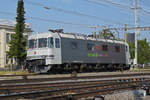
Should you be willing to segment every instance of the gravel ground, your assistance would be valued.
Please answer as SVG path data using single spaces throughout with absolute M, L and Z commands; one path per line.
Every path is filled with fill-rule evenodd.
M 146 96 L 146 97 L 141 98 L 144 100 L 150 100 L 150 96 Z
M 125 74 L 130 74 L 139 73 L 143 73 L 143 72 L 139 72 L 141 71 L 137 72 L 123 71 L 125 72 L 97 72 L 93 73 L 95 72 L 91 73 L 77 73 L 77 76 L 89 76 L 104 75 L 110 75 Z M 36 78 L 46 78 L 61 77 L 71 77 L 71 74 L 45 74 L 43 75 L 34 75 L 28 76 L 29 79 Z M 14 76 L 10 77 L 0 77 L 0 80 L 5 80 L 18 79 L 22 79 L 22 77 L 20 76 L 12 77 Z M 145 73 L 149 73 L 148 72 L 144 72 Z
M 124 74 L 131 74 L 140 73 L 144 73 L 139 71 L 140 72 L 135 72 L 125 71 L 123 72 L 99 72 L 85 73 L 77 73 L 77 76 L 89 76 L 102 75 L 111 75 Z M 29 76 L 29 78 L 34 78 L 39 77 L 37 78 L 42 77 L 46 78 L 53 77 L 69 77 L 72 75 L 70 74 L 56 74 L 52 75 L 39 75 L 33 76 Z M 143 72 L 146 73 L 150 73 L 148 72 Z
M 147 94 L 144 93 L 147 93 L 143 90 L 135 90 L 133 91 L 128 91 L 117 93 L 115 93 L 111 95 L 105 95 L 105 99 L 103 100 L 150 100 L 150 96 L 143 96 Z

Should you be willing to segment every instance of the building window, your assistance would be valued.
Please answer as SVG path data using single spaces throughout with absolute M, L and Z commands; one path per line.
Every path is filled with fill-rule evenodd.
M 116 52 L 120 52 L 120 46 L 115 46 L 115 50 Z
M 71 42 L 71 48 L 73 49 L 77 49 L 78 47 L 77 43 L 75 42 Z
M 11 64 L 13 64 L 13 58 L 11 58 Z
M 104 45 L 102 46 L 103 50 L 104 51 L 108 51 L 108 45 Z
M 60 48 L 60 43 L 59 38 L 55 38 L 55 46 L 56 48 Z
M 95 49 L 95 45 L 91 43 L 87 43 L 87 49 L 90 51 L 94 51 Z
M 6 54 L 6 64 L 8 64 L 9 60 L 8 54 Z
M 6 33 L 6 43 L 8 44 L 10 40 L 9 37 L 9 33 Z

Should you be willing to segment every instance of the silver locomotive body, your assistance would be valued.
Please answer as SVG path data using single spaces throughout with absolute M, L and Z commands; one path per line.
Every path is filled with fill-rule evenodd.
M 112 40 L 98 39 L 81 35 L 70 34 L 64 33 L 42 33 L 40 34 L 36 34 L 29 37 L 29 47 L 27 53 L 27 67 L 29 71 L 36 72 L 40 72 L 40 73 L 49 71 L 54 72 L 69 72 L 76 71 L 80 72 L 89 71 L 96 71 L 109 70 L 128 69 L 129 67 L 130 62 L 129 45 L 121 41 Z

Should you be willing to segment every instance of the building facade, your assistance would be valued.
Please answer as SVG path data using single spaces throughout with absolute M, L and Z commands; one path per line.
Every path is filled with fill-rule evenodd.
M 7 55 L 6 51 L 9 51 L 9 43 L 11 39 L 11 35 L 15 33 L 14 30 L 16 22 L 7 20 L 0 20 L 0 69 L 3 68 L 4 68 L 11 65 L 12 64 L 16 63 L 15 62 L 13 59 L 9 59 L 8 54 Z M 32 31 L 30 25 L 27 25 L 26 23 L 26 27 L 24 35 L 27 37 L 32 34 Z
M 128 33 L 127 36 L 127 41 L 130 42 L 134 43 L 135 41 L 135 33 Z

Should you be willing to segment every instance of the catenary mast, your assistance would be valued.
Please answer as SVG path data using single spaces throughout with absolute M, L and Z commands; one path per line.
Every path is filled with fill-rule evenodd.
M 135 15 L 135 25 L 136 29 L 135 30 L 135 53 L 134 64 L 137 65 L 138 64 L 137 59 L 138 59 L 137 55 L 137 51 L 138 45 L 137 46 L 138 42 L 137 43 L 138 39 L 138 34 L 139 32 L 137 28 L 138 26 L 138 0 L 135 0 L 135 9 L 134 7 Z

